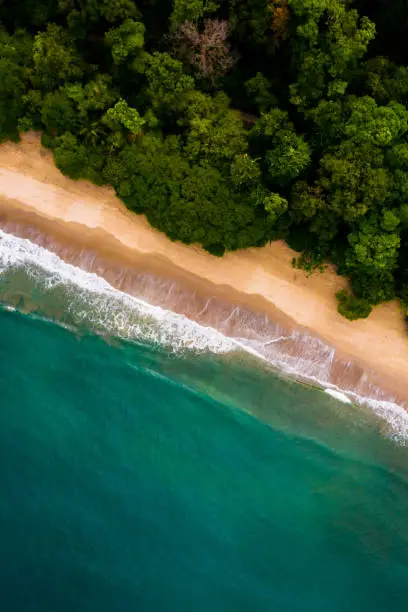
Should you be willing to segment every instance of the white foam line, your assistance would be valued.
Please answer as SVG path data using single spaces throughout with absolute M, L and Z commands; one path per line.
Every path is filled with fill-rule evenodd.
M 342 389 L 324 380 L 302 370 L 302 359 L 296 359 L 295 366 L 289 364 L 282 358 L 269 359 L 250 345 L 247 339 L 238 337 L 230 338 L 213 328 L 202 325 L 184 316 L 154 305 L 116 289 L 101 277 L 65 262 L 55 254 L 26 239 L 17 237 L 0 230 L 0 276 L 11 269 L 23 266 L 26 273 L 44 285 L 47 289 L 59 286 L 69 287 L 70 284 L 85 291 L 87 296 L 92 296 L 92 304 L 84 304 L 83 310 L 75 311 L 76 316 L 83 322 L 89 322 L 90 312 L 94 314 L 90 322 L 104 329 L 106 333 L 140 341 L 152 341 L 168 346 L 175 350 L 191 349 L 200 351 L 207 350 L 216 353 L 225 353 L 240 349 L 293 377 L 324 389 L 329 394 L 341 401 L 352 398 L 354 403 L 368 406 L 380 417 L 388 422 L 400 442 L 408 441 L 408 413 L 394 401 L 380 400 L 373 397 L 365 397 L 347 389 Z M 327 345 L 328 363 L 322 364 L 321 371 L 332 362 L 335 350 Z M 289 336 L 280 336 L 264 343 L 262 346 L 293 338 L 293 334 Z M 135 313 L 138 318 L 135 322 L 130 320 Z M 70 296 L 73 303 L 78 294 Z M 49 275 L 44 277 L 44 271 Z
M 200 350 L 208 350 L 219 353 L 233 351 L 234 342 L 213 328 L 204 326 L 181 315 L 154 305 L 116 289 L 101 277 L 65 262 L 55 254 L 28 240 L 11 235 L 0 230 L 0 275 L 13 268 L 24 266 L 25 271 L 31 276 L 43 283 L 47 289 L 70 283 L 95 296 L 92 306 L 98 313 L 102 322 L 107 324 L 111 332 L 129 338 L 146 339 L 166 344 L 173 344 L 173 348 L 190 348 Z M 148 321 L 140 320 L 129 325 L 123 307 L 143 317 L 150 317 L 159 326 L 156 331 Z M 84 322 L 89 314 L 88 309 L 76 313 Z M 38 267 L 49 274 L 49 278 L 42 278 L 38 273 Z
M 390 437 L 403 446 L 408 445 L 408 414 L 406 410 L 395 401 L 375 398 L 361 395 L 349 389 L 344 390 L 331 383 L 322 380 L 315 376 L 307 374 L 301 371 L 301 368 L 294 368 L 285 362 L 280 360 L 272 361 L 251 347 L 246 344 L 246 340 L 234 338 L 234 343 L 237 347 L 272 366 L 287 375 L 293 378 L 319 388 L 344 403 L 352 403 L 370 408 L 374 414 L 387 423 L 390 428 Z M 330 361 L 333 357 L 332 351 L 330 355 Z
M 323 390 L 325 391 L 325 393 L 344 403 L 351 404 L 352 402 L 345 394 L 339 391 L 333 389 L 327 388 Z
M 292 339 L 293 337 L 293 335 L 288 335 L 284 336 L 280 336 L 276 338 L 274 338 L 264 343 L 263 344 L 264 347 L 279 342 L 283 340 Z

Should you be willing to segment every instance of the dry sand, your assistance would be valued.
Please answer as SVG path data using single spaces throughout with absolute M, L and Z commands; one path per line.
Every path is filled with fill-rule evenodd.
M 150 262 L 150 267 L 174 278 L 184 277 L 210 295 L 228 297 L 233 303 L 239 295 L 254 310 L 265 311 L 265 306 L 281 311 L 299 325 L 318 335 L 345 355 L 355 359 L 393 382 L 393 388 L 406 389 L 408 369 L 408 335 L 403 316 L 397 301 L 376 307 L 368 319 L 354 322 L 347 321 L 337 313 L 335 292 L 347 282 L 338 276 L 333 269 L 307 276 L 305 272 L 292 269 L 291 260 L 296 254 L 282 242 L 275 242 L 267 247 L 230 253 L 220 259 L 210 255 L 198 247 L 171 242 L 165 235 L 150 227 L 145 217 L 131 214 L 109 188 L 95 186 L 85 181 L 74 181 L 63 176 L 55 167 L 50 152 L 41 149 L 37 134 L 27 134 L 20 144 L 8 143 L 0 145 L 0 212 L 5 215 L 29 214 L 36 225 L 45 231 L 51 226 L 55 230 L 105 251 L 109 249 L 116 257 L 133 258 L 135 262 L 141 257 Z

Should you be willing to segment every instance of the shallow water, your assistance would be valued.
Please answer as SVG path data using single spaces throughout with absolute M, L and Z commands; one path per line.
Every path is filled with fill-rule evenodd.
M 2 365 L 0 376 L 0 596 L 5 609 L 15 612 L 161 610 L 224 611 L 390 611 L 404 609 L 408 600 L 408 451 L 402 433 L 368 409 L 344 403 L 320 391 L 279 378 L 263 363 L 242 352 L 231 352 L 227 340 L 197 326 L 186 329 L 187 323 L 141 305 L 122 309 L 98 292 L 24 262 L 17 266 L 14 259 L 0 277 L 0 356 Z M 117 337 L 128 330 L 126 342 Z
M 400 389 L 398 395 L 382 386 L 387 383 L 374 372 L 364 370 L 363 365 L 340 354 L 334 348 L 309 332 L 279 321 L 263 313 L 257 313 L 241 305 L 235 305 L 212 296 L 202 296 L 173 279 L 157 276 L 135 266 L 128 266 L 105 259 L 87 249 L 62 244 L 54 238 L 26 225 L 6 222 L 0 230 L 0 292 L 4 299 L 14 304 L 22 304 L 25 310 L 40 310 L 48 316 L 75 326 L 91 328 L 99 333 L 155 343 L 174 351 L 193 350 L 217 353 L 238 352 L 254 356 L 285 375 L 323 388 L 345 401 L 349 400 L 371 408 L 376 414 L 386 420 L 402 439 L 408 439 L 408 403 L 405 391 Z

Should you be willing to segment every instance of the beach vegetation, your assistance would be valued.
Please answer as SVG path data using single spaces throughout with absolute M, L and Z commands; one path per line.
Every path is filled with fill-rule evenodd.
M 273 239 L 284 239 L 300 253 L 293 264 L 311 273 L 333 262 L 350 283 L 350 291 L 338 294 L 339 312 L 351 319 L 367 316 L 373 306 L 396 297 L 408 305 L 408 71 L 407 30 L 403 1 L 396 4 L 339 0 L 64 0 L 3 0 L 0 4 L 0 141 L 19 138 L 19 133 L 31 130 L 41 131 L 43 144 L 53 150 L 57 167 L 71 178 L 111 185 L 131 211 L 145 214 L 151 224 L 174 240 L 200 244 L 217 257 L 230 250 L 264 245 Z
M 338 312 L 343 316 L 352 321 L 361 318 L 367 318 L 371 312 L 372 307 L 368 301 L 363 298 L 358 298 L 352 294 L 348 293 L 346 290 L 342 290 L 336 293 L 336 297 L 338 302 Z

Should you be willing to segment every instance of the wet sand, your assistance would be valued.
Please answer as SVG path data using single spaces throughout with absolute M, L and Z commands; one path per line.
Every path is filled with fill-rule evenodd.
M 170 241 L 165 235 L 150 227 L 145 217 L 130 213 L 115 195 L 111 188 L 95 186 L 85 181 L 74 181 L 63 176 L 55 167 L 50 153 L 40 148 L 38 135 L 28 134 L 20 144 L 8 143 L 0 145 L 0 218 L 2 226 L 8 230 L 29 237 L 49 247 L 58 243 L 64 258 L 101 274 L 121 289 L 128 290 L 135 281 L 146 277 L 162 279 L 155 284 L 150 281 L 149 299 L 166 300 L 166 305 L 206 324 L 217 324 L 219 317 L 210 312 L 220 308 L 233 312 L 235 306 L 240 307 L 234 316 L 228 315 L 228 334 L 234 333 L 244 309 L 248 313 L 245 334 L 250 335 L 251 321 L 261 321 L 266 314 L 274 324 L 275 333 L 297 329 L 306 352 L 305 339 L 309 334 L 336 349 L 335 357 L 324 348 L 326 357 L 334 366 L 329 374 L 336 384 L 348 373 L 350 380 L 365 377 L 364 373 L 369 371 L 372 381 L 408 399 L 408 335 L 404 319 L 397 301 L 376 307 L 368 319 L 350 322 L 337 313 L 335 292 L 347 284 L 346 280 L 336 275 L 334 268 L 309 276 L 302 271 L 293 269 L 291 261 L 296 254 L 282 242 L 275 242 L 265 247 L 230 253 L 220 259 L 210 255 L 197 246 L 188 246 Z M 168 298 L 175 281 L 180 288 L 178 300 Z M 294 350 L 292 341 L 288 339 L 286 350 L 297 356 L 300 345 Z M 322 348 L 317 340 L 316 352 Z M 311 341 L 309 351 L 314 351 Z

